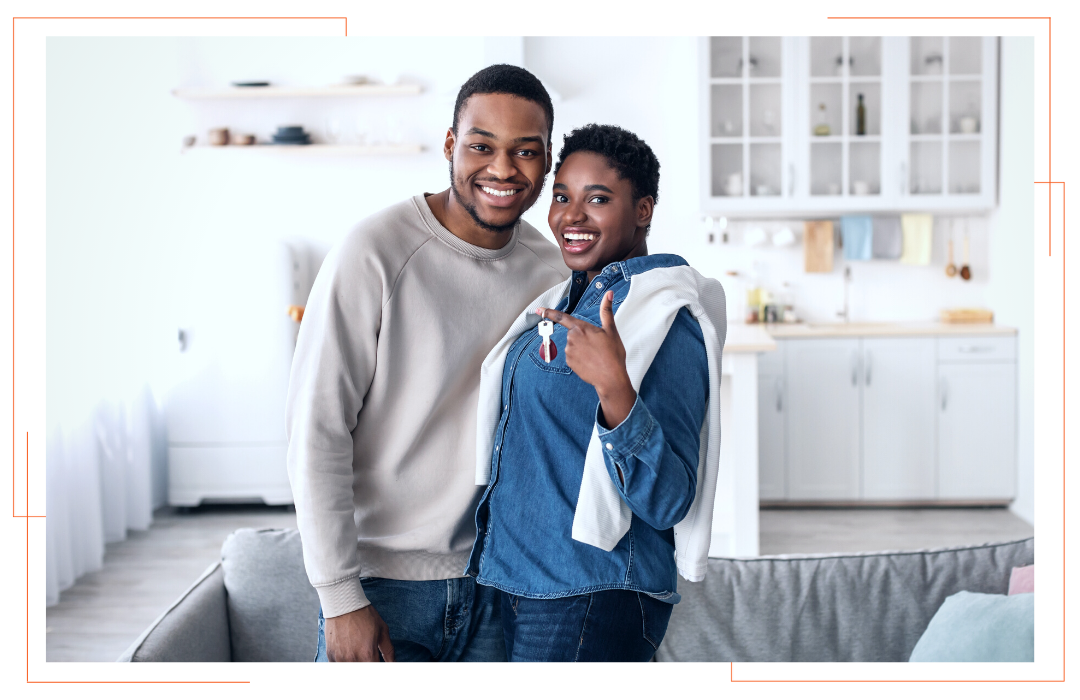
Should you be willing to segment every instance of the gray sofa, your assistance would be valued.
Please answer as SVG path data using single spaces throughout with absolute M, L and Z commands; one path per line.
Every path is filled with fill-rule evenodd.
M 679 580 L 682 602 L 675 606 L 668 632 L 657 653 L 656 661 L 905 661 L 945 597 L 962 590 L 1005 594 L 1012 568 L 1034 564 L 1034 543 L 1031 539 L 950 549 L 841 555 L 797 555 L 734 559 L 711 559 L 705 581 L 692 584 Z M 318 599 L 305 574 L 298 531 L 240 529 L 223 544 L 221 560 L 212 566 L 132 644 L 119 661 L 312 661 L 316 648 Z

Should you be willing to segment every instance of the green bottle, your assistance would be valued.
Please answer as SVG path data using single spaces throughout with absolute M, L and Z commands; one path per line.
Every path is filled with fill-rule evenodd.
M 863 101 L 864 97 L 861 93 L 858 96 L 858 100 L 856 118 L 856 135 L 863 136 L 861 135 L 866 135 L 865 118 L 865 106 Z

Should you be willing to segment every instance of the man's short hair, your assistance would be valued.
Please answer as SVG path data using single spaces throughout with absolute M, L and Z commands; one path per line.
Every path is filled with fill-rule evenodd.
M 554 168 L 555 175 L 567 157 L 578 150 L 596 153 L 604 157 L 620 178 L 630 181 L 632 188 L 632 195 L 635 200 L 651 195 L 655 204 L 658 200 L 658 189 L 660 164 L 652 149 L 634 133 L 613 125 L 588 124 L 573 131 L 564 137 L 564 143 L 558 154 L 558 161 Z
M 532 101 L 539 105 L 543 110 L 547 120 L 548 130 L 548 142 L 550 146 L 553 128 L 554 112 L 550 96 L 538 78 L 528 71 L 517 66 L 506 64 L 495 64 L 478 71 L 463 84 L 458 93 L 454 109 L 452 131 L 456 135 L 460 115 L 467 100 L 474 94 L 508 94 Z

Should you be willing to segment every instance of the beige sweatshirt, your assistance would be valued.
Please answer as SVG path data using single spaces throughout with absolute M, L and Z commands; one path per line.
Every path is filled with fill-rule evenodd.
M 338 616 L 368 605 L 358 577 L 373 576 L 405 580 L 432 580 L 462 577 L 475 535 L 474 512 L 483 488 L 474 485 L 476 417 L 481 362 L 528 302 L 569 275 L 558 249 L 526 222 L 519 222 L 506 246 L 496 251 L 477 247 L 459 239 L 438 222 L 421 194 L 367 218 L 330 252 L 319 271 L 305 309 L 292 366 L 287 401 L 288 467 L 308 577 L 318 592 L 325 617 Z

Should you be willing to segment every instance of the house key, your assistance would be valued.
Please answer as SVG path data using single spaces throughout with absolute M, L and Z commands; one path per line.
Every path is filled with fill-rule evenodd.
M 552 321 L 544 319 L 538 324 L 538 331 L 542 339 L 542 341 L 539 354 L 544 361 L 549 363 L 557 354 L 557 350 L 555 344 L 550 339 L 554 331 L 554 325 Z

